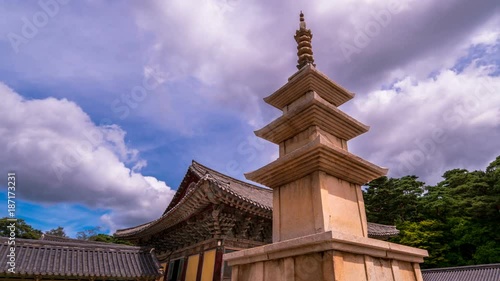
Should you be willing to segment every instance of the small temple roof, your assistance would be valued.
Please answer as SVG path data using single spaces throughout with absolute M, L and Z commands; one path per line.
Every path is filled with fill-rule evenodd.
M 395 236 L 395 235 L 399 234 L 399 230 L 396 229 L 396 226 L 392 225 L 386 225 L 368 222 L 368 233 L 369 237 L 374 238 L 378 238 L 383 239 Z
M 500 280 L 500 263 L 495 264 L 477 265 L 472 266 L 452 267 L 446 268 L 426 269 L 422 269 L 423 280 L 428 281 L 467 281 L 471 280 L 492 281 L 496 281 Z
M 12 277 L 43 276 L 68 279 L 87 279 L 91 278 L 121 280 L 154 280 L 163 274 L 161 267 L 153 251 L 148 248 L 107 243 L 87 242 L 69 238 L 63 238 L 64 242 L 47 240 L 47 236 L 40 240 L 15 238 L 15 245 L 9 245 L 9 238 L 0 237 L 0 276 L 7 275 Z M 15 247 L 15 273 L 8 272 L 10 247 Z M 49 235 L 48 240 L 54 237 Z
M 261 187 L 235 179 L 203 165 L 193 160 L 183 180 L 170 204 L 163 215 L 159 218 L 153 221 L 140 225 L 129 228 L 117 230 L 114 236 L 126 239 L 133 238 L 137 238 L 143 235 L 150 235 L 171 227 L 195 213 L 207 207 L 199 202 L 220 202 L 233 205 L 238 208 L 243 209 L 269 219 L 272 219 L 272 207 L 273 193 L 271 189 Z M 400 232 L 393 226 L 368 223 L 368 233 L 371 238 L 386 238 L 397 235 Z M 210 187 L 216 190 L 202 189 L 202 183 L 206 181 L 213 183 Z

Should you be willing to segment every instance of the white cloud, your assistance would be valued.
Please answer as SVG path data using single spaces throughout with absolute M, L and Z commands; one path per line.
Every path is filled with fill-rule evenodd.
M 479 33 L 471 39 L 472 46 L 473 45 L 484 44 L 488 45 L 495 44 L 500 37 L 500 31 L 488 30 Z
M 146 165 L 145 160 L 140 159 L 138 151 L 127 146 L 125 142 L 125 132 L 116 125 L 96 126 L 85 112 L 76 104 L 65 99 L 60 100 L 52 98 L 27 100 L 0 82 L 0 111 L 3 115 L 0 121 L 0 150 L 3 151 L 0 163 L 4 174 L 9 170 L 17 171 L 20 184 L 18 191 L 19 198 L 40 203 L 57 203 L 62 202 L 79 203 L 92 208 L 108 209 L 109 213 L 102 217 L 102 222 L 113 228 L 133 225 L 157 218 L 168 204 L 174 193 L 164 182 L 152 177 L 142 175 L 138 171 Z
M 417 81 L 407 77 L 395 84 L 393 88 L 383 91 L 374 91 L 367 96 L 356 99 L 353 115 L 367 121 L 371 128 L 370 132 L 358 140 L 356 149 L 376 163 L 389 167 L 393 176 L 402 176 L 408 174 L 415 174 L 421 176 L 430 184 L 435 183 L 446 170 L 454 168 L 482 169 L 500 153 L 497 141 L 500 137 L 500 77 L 489 76 L 489 67 L 477 67 L 474 63 L 460 73 L 450 70 L 444 70 L 435 77 Z

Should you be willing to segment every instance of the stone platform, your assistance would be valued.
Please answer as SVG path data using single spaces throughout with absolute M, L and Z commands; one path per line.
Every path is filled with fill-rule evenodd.
M 382 280 L 403 281 L 422 281 L 419 263 L 423 262 L 423 258 L 427 256 L 427 251 L 388 242 L 332 231 L 321 233 L 288 240 L 246 250 L 225 254 L 224 258 L 232 268 L 232 281 L 299 281 L 312 280 L 335 281 L 339 280 L 360 281 Z

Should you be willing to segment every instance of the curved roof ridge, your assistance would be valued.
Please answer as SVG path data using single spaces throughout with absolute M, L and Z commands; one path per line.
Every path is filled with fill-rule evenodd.
M 391 225 L 376 223 L 371 222 L 369 223 L 375 226 L 383 226 L 387 227 L 396 228 L 396 227 L 395 225 Z
M 220 188 L 231 195 L 236 197 L 240 199 L 248 202 L 258 206 L 264 209 L 271 210 L 272 210 L 272 206 L 267 206 L 258 201 L 252 199 L 244 196 L 244 195 L 238 193 L 230 188 L 219 185 Z M 210 178 L 216 181 L 217 183 L 221 183 L 215 179 L 213 179 L 213 177 Z
M 150 221 L 142 224 L 126 228 L 119 229 L 116 231 L 125 231 L 133 229 L 142 227 L 146 227 L 147 225 L 152 223 L 158 219 L 156 219 L 151 221 Z
M 136 250 L 149 251 L 152 247 L 145 247 L 128 245 L 102 242 L 81 240 L 70 238 L 63 238 L 66 240 L 55 241 L 51 240 L 37 239 L 32 239 L 16 238 L 16 246 L 23 247 L 45 247 L 49 246 L 60 247 L 66 247 L 70 246 L 82 248 L 89 248 L 93 250 L 99 250 L 99 248 L 106 248 L 124 250 Z M 6 242 L 8 239 L 5 237 L 0 237 L 0 243 Z
M 178 203 L 170 208 L 170 209 L 157 219 L 152 221 L 146 226 L 142 228 L 138 227 L 133 227 L 127 229 L 131 230 L 137 228 L 137 230 L 136 231 L 132 231 L 129 233 L 120 233 L 122 234 L 118 233 L 123 231 L 121 229 L 116 231 L 114 235 L 120 236 L 118 237 L 125 235 L 123 236 L 133 235 L 139 232 L 144 231 L 153 227 L 159 223 L 167 218 L 167 217 L 181 206 L 184 201 L 188 200 L 192 193 L 198 189 L 196 188 L 192 188 L 194 189 L 188 189 L 182 198 L 179 199 Z M 196 183 L 196 187 L 197 186 L 203 183 L 201 180 Z M 202 179 L 214 180 L 213 179 L 203 178 L 202 176 Z
M 267 187 L 263 187 L 252 184 L 232 177 L 224 174 L 208 167 L 194 160 L 192 160 L 192 164 L 191 166 L 195 165 L 200 166 L 207 172 L 211 174 L 216 174 L 216 176 L 227 179 L 229 184 L 232 181 L 242 184 L 248 187 L 256 189 L 271 192 L 273 190 Z M 221 181 L 219 180 L 216 178 L 217 181 Z

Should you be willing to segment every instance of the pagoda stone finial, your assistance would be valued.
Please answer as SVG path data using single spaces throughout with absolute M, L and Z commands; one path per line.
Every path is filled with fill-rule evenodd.
M 301 10 L 300 17 L 300 23 L 299 28 L 296 32 L 294 37 L 298 45 L 297 47 L 298 63 L 297 67 L 299 70 L 307 64 L 311 64 L 315 67 L 314 61 L 311 41 L 313 36 L 310 29 L 306 29 L 306 23 L 304 17 L 304 15 Z

